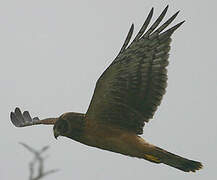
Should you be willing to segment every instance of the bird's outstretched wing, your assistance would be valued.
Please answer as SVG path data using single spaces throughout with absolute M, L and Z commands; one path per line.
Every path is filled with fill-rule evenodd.
M 168 64 L 168 59 L 170 47 L 171 36 L 176 29 L 180 27 L 183 21 L 163 32 L 162 32 L 175 18 L 179 12 L 176 13 L 163 24 L 158 27 L 159 24 L 167 13 L 168 5 L 150 28 L 146 31 L 147 27 L 149 24 L 153 14 L 153 7 L 140 30 L 130 45 L 128 45 L 132 35 L 134 26 L 132 25 L 125 41 L 118 55 L 97 81 L 94 93 L 89 107 L 86 116 L 88 123 L 103 123 L 103 124 L 116 126 L 141 135 L 143 131 L 144 122 L 148 122 L 150 118 L 152 118 L 164 95 L 167 84 L 167 72 L 166 67 Z
M 24 111 L 23 114 L 20 109 L 17 107 L 13 113 L 12 111 L 10 115 L 11 121 L 14 125 L 14 126 L 18 127 L 33 126 L 31 125 L 45 124 L 52 125 L 56 122 L 57 118 L 49 118 L 40 120 L 38 117 L 31 118 L 31 117 L 28 111 Z

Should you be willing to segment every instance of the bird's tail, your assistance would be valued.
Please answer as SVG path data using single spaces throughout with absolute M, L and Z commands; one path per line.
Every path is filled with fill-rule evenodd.
M 158 147 L 154 146 L 153 151 L 152 150 L 151 154 L 145 154 L 145 155 L 144 159 L 148 160 L 152 162 L 159 163 L 163 163 L 170 166 L 186 172 L 190 172 L 190 171 L 194 172 L 202 168 L 202 164 L 199 162 L 187 159 L 174 154 L 167 151 Z

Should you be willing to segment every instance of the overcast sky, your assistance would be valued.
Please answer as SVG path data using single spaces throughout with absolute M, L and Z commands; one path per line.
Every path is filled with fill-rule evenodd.
M 45 145 L 50 145 L 49 153 L 50 157 L 46 162 L 46 169 L 57 168 L 61 169 L 58 173 L 48 176 L 46 180 L 70 179 L 83 180 L 125 180 L 140 179 L 195 180 L 214 179 L 216 175 L 217 161 L 216 155 L 217 149 L 217 120 L 216 116 L 217 98 L 217 75 L 216 34 L 217 30 L 216 19 L 216 1 L 203 1 L 141 0 L 73 0 L 1 0 L 0 7 L 0 92 L 0 117 L 2 125 L 0 127 L 0 146 L 1 150 L 0 161 L 0 179 L 4 180 L 23 179 L 28 179 L 28 163 L 33 156 L 17 142 L 24 142 L 38 150 Z M 205 168 L 195 173 L 185 173 L 162 164 L 154 164 L 147 161 L 89 147 L 65 138 L 54 139 L 51 126 L 41 126 L 22 128 L 16 128 L 10 123 L 9 114 L 17 105 L 23 110 L 29 110 L 32 115 L 42 118 L 58 116 L 67 111 L 86 112 L 94 89 L 96 80 L 116 56 L 124 40 L 132 22 L 136 25 L 134 33 L 139 30 L 151 8 L 155 7 L 154 20 L 168 3 L 170 5 L 166 18 L 174 14 L 177 10 L 181 10 L 173 25 L 185 19 L 186 23 L 174 33 L 173 40 L 171 44 L 168 87 L 162 103 L 152 121 L 145 126 L 143 137 L 149 142 L 179 155 L 202 162 Z

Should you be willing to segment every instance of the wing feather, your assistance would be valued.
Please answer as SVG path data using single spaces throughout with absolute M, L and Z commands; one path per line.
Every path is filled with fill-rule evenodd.
M 158 106 L 160 105 L 162 98 L 166 91 L 167 81 L 167 71 L 168 59 L 172 34 L 184 21 L 163 32 L 162 32 L 175 18 L 178 15 L 179 11 L 176 13 L 163 24 L 159 27 L 158 27 L 165 15 L 168 9 L 168 5 L 149 29 L 145 32 L 150 22 L 153 15 L 153 8 L 152 8 L 140 30 L 130 45 L 128 45 L 133 32 L 133 25 L 132 25 L 119 54 L 111 64 L 104 72 L 97 81 L 94 93 L 89 107 L 86 116 L 88 123 L 101 123 L 108 124 L 134 132 L 142 135 L 143 131 L 144 122 L 148 122 L 153 116 Z
M 31 117 L 28 111 L 24 111 L 23 114 L 20 109 L 21 108 L 16 107 L 14 112 L 11 112 L 10 115 L 11 122 L 12 122 L 14 126 L 19 127 L 33 126 L 34 125 L 43 124 L 52 125 L 56 123 L 54 122 L 56 122 L 58 118 L 48 118 L 40 120 L 38 117 L 31 118 Z
M 166 14 L 166 13 L 168 9 L 168 4 L 166 7 L 157 19 L 149 29 L 143 36 L 144 37 L 148 37 L 155 29 L 160 23 Z
M 132 43 L 139 40 L 139 38 L 143 35 L 149 24 L 153 15 L 154 8 L 152 8 L 147 17 L 144 23 L 136 36 L 133 42 Z

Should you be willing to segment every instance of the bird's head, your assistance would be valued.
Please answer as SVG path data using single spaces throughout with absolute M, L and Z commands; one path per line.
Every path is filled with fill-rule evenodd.
M 78 136 L 79 136 L 83 129 L 84 123 L 84 114 L 77 113 L 71 112 L 67 113 L 65 113 L 59 117 L 57 121 L 55 123 L 53 129 L 54 137 L 57 139 L 58 136 L 63 136 L 68 137 L 74 139 Z
M 54 125 L 53 129 L 54 137 L 57 139 L 58 136 L 66 136 L 68 132 L 69 134 L 70 132 L 70 125 L 68 121 L 63 119 L 59 118 Z

